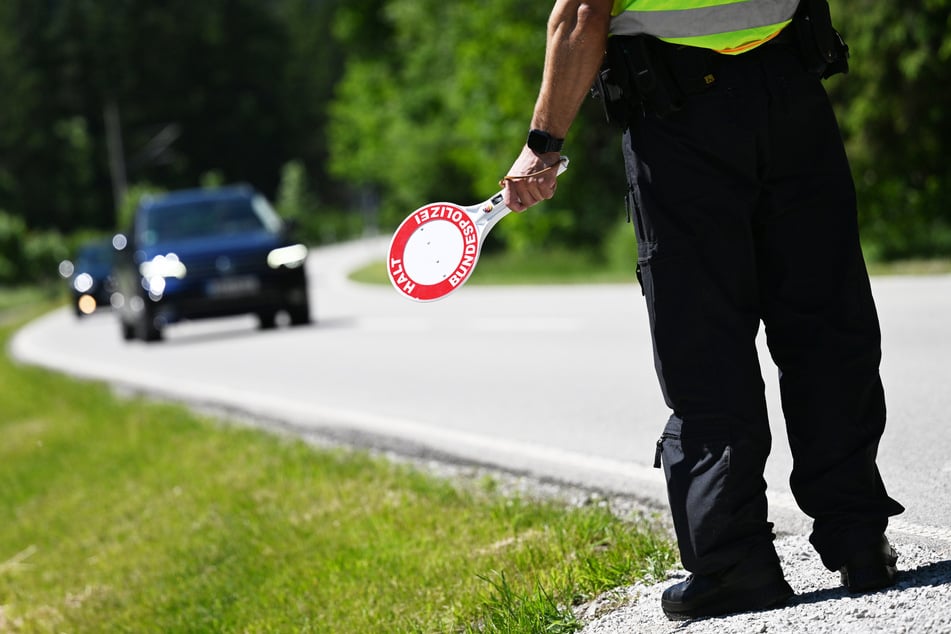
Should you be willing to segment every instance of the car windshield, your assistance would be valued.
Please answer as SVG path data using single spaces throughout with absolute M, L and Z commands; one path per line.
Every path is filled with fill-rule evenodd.
M 103 244 L 87 245 L 78 250 L 77 257 L 77 266 L 81 268 L 96 267 L 101 267 L 111 265 L 114 253 L 110 243 Z
M 250 198 L 193 201 L 185 203 L 155 206 L 146 210 L 139 228 L 141 241 L 145 246 L 169 241 L 265 231 L 274 232 L 280 228 L 280 221 L 273 209 L 260 195 Z

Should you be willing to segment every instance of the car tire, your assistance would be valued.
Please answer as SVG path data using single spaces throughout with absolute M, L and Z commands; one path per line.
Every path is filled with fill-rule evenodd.
M 162 330 L 156 325 L 155 316 L 150 310 L 144 309 L 141 313 L 139 321 L 136 326 L 136 333 L 140 339 L 146 342 L 154 342 L 161 341 L 163 337 Z
M 312 321 L 309 305 L 305 305 L 291 308 L 287 310 L 290 320 L 290 324 L 293 326 L 309 325 Z
M 276 328 L 277 324 L 277 315 L 276 311 L 258 312 L 259 329 L 264 330 L 270 330 Z
M 120 324 L 122 337 L 124 341 L 131 341 L 136 338 L 136 334 L 134 325 L 131 325 L 121 320 Z

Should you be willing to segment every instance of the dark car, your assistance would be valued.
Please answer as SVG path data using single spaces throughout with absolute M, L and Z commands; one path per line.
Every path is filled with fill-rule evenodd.
M 68 282 L 74 313 L 79 317 L 91 314 L 101 307 L 109 306 L 115 289 L 113 277 L 113 268 L 115 251 L 110 240 L 91 240 L 80 245 L 73 260 L 65 260 L 60 265 L 60 273 Z
M 132 229 L 127 236 L 127 244 L 120 245 L 115 273 L 120 295 L 115 303 L 124 339 L 160 340 L 165 326 L 180 321 L 251 313 L 257 315 L 262 328 L 274 328 L 278 313 L 286 312 L 292 325 L 308 324 L 311 320 L 305 265 L 308 247 L 293 239 L 289 226 L 277 214 L 264 196 L 250 187 L 234 186 L 211 189 L 183 190 L 144 200 L 136 210 Z

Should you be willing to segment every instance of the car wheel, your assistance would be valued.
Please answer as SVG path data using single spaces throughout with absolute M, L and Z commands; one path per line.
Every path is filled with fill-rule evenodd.
M 154 342 L 162 340 L 162 330 L 156 325 L 155 316 L 147 309 L 142 311 L 136 330 L 138 337 L 144 341 L 149 342 Z
M 259 328 L 262 330 L 268 330 L 276 328 L 277 323 L 275 311 L 258 312 Z
M 123 340 L 128 341 L 134 340 L 136 337 L 135 327 L 123 321 L 120 323 L 121 327 L 121 331 Z
M 306 325 L 312 322 L 309 306 L 305 305 L 301 307 L 295 307 L 288 310 L 291 325 L 293 326 Z

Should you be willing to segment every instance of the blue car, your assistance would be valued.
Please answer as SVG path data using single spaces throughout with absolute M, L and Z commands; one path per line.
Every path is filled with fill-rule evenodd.
M 262 328 L 275 328 L 278 313 L 286 312 L 292 325 L 311 323 L 311 316 L 306 272 L 307 246 L 293 239 L 288 224 L 281 219 L 263 195 L 248 186 L 234 186 L 211 189 L 183 190 L 144 200 L 136 210 L 132 229 L 117 247 L 119 252 L 115 272 L 119 296 L 113 303 L 119 317 L 124 340 L 159 341 L 166 326 L 180 321 L 251 313 L 256 315 Z
M 74 260 L 64 260 L 59 267 L 60 274 L 68 281 L 74 314 L 78 317 L 88 315 L 103 307 L 108 307 L 111 303 L 112 294 L 115 290 L 113 277 L 114 249 L 110 241 L 105 239 L 87 241 L 78 247 Z

